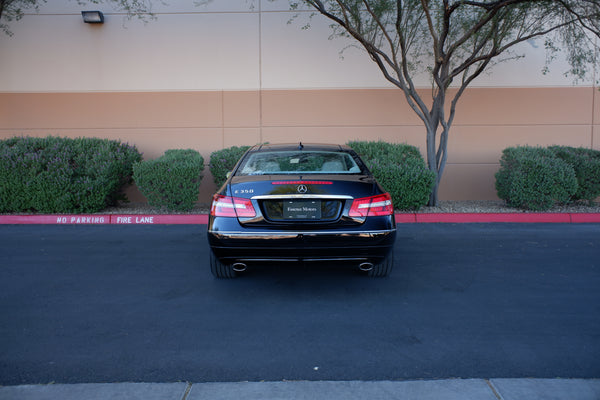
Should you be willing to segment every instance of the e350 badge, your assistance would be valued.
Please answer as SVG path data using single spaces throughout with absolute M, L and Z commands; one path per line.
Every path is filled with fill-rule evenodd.
M 237 189 L 239 190 L 234 190 L 234 194 L 252 194 L 254 193 L 254 189 Z

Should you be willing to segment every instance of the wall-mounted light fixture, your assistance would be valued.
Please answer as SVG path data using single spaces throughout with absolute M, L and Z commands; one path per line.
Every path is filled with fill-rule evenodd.
M 83 11 L 81 12 L 83 19 L 83 21 L 86 23 L 100 24 L 104 23 L 104 17 L 102 12 L 98 11 Z

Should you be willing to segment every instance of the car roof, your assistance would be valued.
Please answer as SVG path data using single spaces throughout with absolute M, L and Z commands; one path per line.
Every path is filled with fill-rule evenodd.
M 300 142 L 298 143 L 264 144 L 256 145 L 249 150 L 254 152 L 283 151 L 292 151 L 296 150 L 313 151 L 347 151 L 352 149 L 345 145 L 332 144 L 310 143 L 304 143 Z

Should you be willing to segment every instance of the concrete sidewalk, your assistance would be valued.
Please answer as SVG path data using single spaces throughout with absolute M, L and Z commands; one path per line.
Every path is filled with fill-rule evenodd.
M 323 400 L 468 400 L 600 400 L 600 380 L 562 379 L 452 379 L 450 380 L 413 381 L 314 381 L 252 382 L 226 383 L 142 383 L 29 385 L 0 387 L 0 400 L 204 400 L 286 400 L 290 399 Z

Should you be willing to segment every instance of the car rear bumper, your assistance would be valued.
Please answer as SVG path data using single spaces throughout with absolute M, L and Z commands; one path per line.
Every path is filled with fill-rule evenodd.
M 214 253 L 223 263 L 259 261 L 363 261 L 378 262 L 384 259 L 389 253 L 394 245 L 396 233 L 395 229 L 361 231 L 352 230 L 342 231 L 255 231 L 251 232 L 243 231 L 230 231 L 208 232 L 209 245 Z

